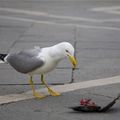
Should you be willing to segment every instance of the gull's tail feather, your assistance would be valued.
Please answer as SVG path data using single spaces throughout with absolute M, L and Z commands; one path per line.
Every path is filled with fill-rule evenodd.
M 4 58 L 8 55 L 6 54 L 0 54 L 0 63 L 4 63 L 5 61 L 5 59 Z

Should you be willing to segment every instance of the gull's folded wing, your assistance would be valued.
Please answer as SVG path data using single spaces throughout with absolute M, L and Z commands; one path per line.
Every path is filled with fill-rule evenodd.
M 15 53 L 9 54 L 7 58 L 7 62 L 15 69 L 19 72 L 23 73 L 27 73 L 31 72 L 36 69 L 43 66 L 44 65 L 44 61 L 42 59 L 38 59 L 37 56 L 38 55 L 40 51 L 39 51 L 35 49 L 31 50 L 29 50 L 18 52 L 20 53 Z

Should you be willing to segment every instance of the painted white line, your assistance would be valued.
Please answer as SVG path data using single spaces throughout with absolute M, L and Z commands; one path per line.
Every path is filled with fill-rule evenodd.
M 92 87 L 101 86 L 107 85 L 116 84 L 120 83 L 120 76 L 116 76 L 116 77 L 107 78 L 103 79 L 91 80 L 83 82 L 69 84 L 56 86 L 52 86 L 50 87 L 56 91 L 60 92 L 61 93 L 69 92 L 71 91 L 83 89 Z M 0 104 L 11 103 L 11 102 L 15 102 L 23 100 L 31 99 L 35 97 L 32 96 L 32 91 L 27 91 L 27 92 L 20 94 L 12 94 L 1 96 L 0 97 Z M 45 94 L 46 95 L 48 95 L 47 91 L 44 87 L 43 89 L 38 89 L 37 92 L 41 92 Z
M 111 21 L 115 21 L 114 20 L 118 22 L 119 20 L 120 22 L 120 19 L 115 20 L 117 19 L 99 19 L 87 18 L 72 16 L 65 16 L 57 15 L 45 12 L 36 11 L 24 10 L 18 9 L 8 8 L 4 8 L 0 7 L 0 11 L 8 12 L 12 13 L 25 14 L 35 16 L 41 16 L 53 18 L 59 19 L 63 19 L 75 21 L 79 21 L 94 22 L 105 22 L 109 21 L 107 22 Z M 93 8 L 90 10 L 94 11 L 98 11 L 111 12 L 120 14 L 120 11 L 117 10 L 120 9 L 120 6 L 113 6 L 111 7 L 107 7 Z
M 14 13 L 18 13 L 19 14 L 20 13 L 30 15 L 41 16 L 41 15 L 45 16 L 49 14 L 45 12 L 32 11 L 19 9 L 8 8 L 4 8 L 0 7 L 0 11 L 2 11 Z
M 105 7 L 101 7 L 90 9 L 93 11 L 99 12 L 103 12 L 112 14 L 116 14 L 120 15 L 120 6 L 108 6 L 110 7 L 107 6 Z
M 93 11 L 98 11 L 111 10 L 115 10 L 120 9 L 120 6 L 108 6 L 104 7 L 100 7 L 90 9 Z
M 0 64 L 3 63 L 4 63 L 4 62 L 0 60 Z
M 32 19 L 22 18 L 17 17 L 5 16 L 0 16 L 0 19 L 5 19 L 18 21 L 25 22 L 35 23 L 42 24 L 55 24 L 57 23 L 46 21 L 41 21 Z
M 94 22 L 102 22 L 102 20 L 89 18 L 85 18 L 72 16 L 64 16 L 52 14 L 45 12 L 34 11 L 26 10 L 17 9 L 9 8 L 4 8 L 0 7 L 0 11 L 9 12 L 13 13 L 24 14 L 36 16 L 41 16 L 53 18 L 60 19 L 64 19 L 77 21 L 81 21 Z
M 113 30 L 120 31 L 120 28 L 116 27 L 112 27 L 98 26 L 83 25 L 78 24 L 66 23 L 58 23 L 50 21 L 43 21 L 31 19 L 21 18 L 17 17 L 5 16 L 0 16 L 0 19 L 6 19 L 14 21 L 13 20 L 24 22 L 36 23 L 41 24 L 57 25 L 64 26 L 77 27 L 89 29 L 97 29 L 104 30 L 102 29 L 107 30 Z
M 69 16 L 65 16 L 55 15 L 49 14 L 48 17 L 60 19 L 64 19 L 76 21 L 80 21 L 93 22 L 104 22 L 102 20 L 89 18 L 77 17 L 73 16 L 75 17 Z
M 99 22 L 97 23 L 101 22 L 99 23 L 104 22 L 110 22 L 110 21 L 114 22 L 118 21 L 117 22 L 119 21 L 120 23 L 120 19 L 99 19 L 87 18 L 72 16 L 64 16 L 52 14 L 45 12 L 36 11 L 24 10 L 18 9 L 8 8 L 4 8 L 0 7 L 0 11 L 8 12 L 13 13 L 24 14 L 36 16 L 41 16 L 53 18 L 59 19 L 63 19 L 75 21 L 79 21 L 92 22 Z M 120 10 L 119 12 L 120 6 L 112 6 L 110 7 L 103 7 L 93 8 L 90 10 L 95 11 L 99 12 L 97 11 L 102 11 L 107 13 L 120 14 Z

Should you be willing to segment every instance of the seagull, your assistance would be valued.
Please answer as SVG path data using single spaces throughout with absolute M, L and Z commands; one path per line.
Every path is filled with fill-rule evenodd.
M 52 96 L 58 96 L 61 94 L 57 92 L 50 88 L 44 79 L 44 74 L 45 74 L 53 70 L 60 61 L 65 58 L 68 57 L 68 58 L 72 64 L 73 65 L 73 69 L 75 69 L 77 62 L 74 56 L 74 47 L 68 42 L 62 42 L 60 43 L 50 47 L 41 48 L 39 47 L 35 47 L 32 49 L 28 49 L 17 52 L 6 54 L 0 54 L 0 59 L 1 61 L 10 65 L 17 71 L 21 73 L 29 75 L 29 85 L 31 86 L 33 95 L 36 98 L 43 98 L 46 96 L 37 92 L 36 92 L 32 78 L 33 78 L 33 75 L 37 74 L 41 75 L 41 81 L 44 86 L 48 89 L 48 93 Z

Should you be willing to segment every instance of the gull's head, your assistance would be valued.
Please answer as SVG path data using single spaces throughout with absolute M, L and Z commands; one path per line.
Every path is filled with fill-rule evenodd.
M 73 68 L 75 68 L 77 64 L 77 62 L 74 56 L 74 51 L 75 53 L 74 47 L 68 42 L 62 42 L 52 47 L 54 48 L 53 51 L 55 53 L 54 56 L 59 60 L 64 59 L 62 58 L 68 57 L 73 66 Z

